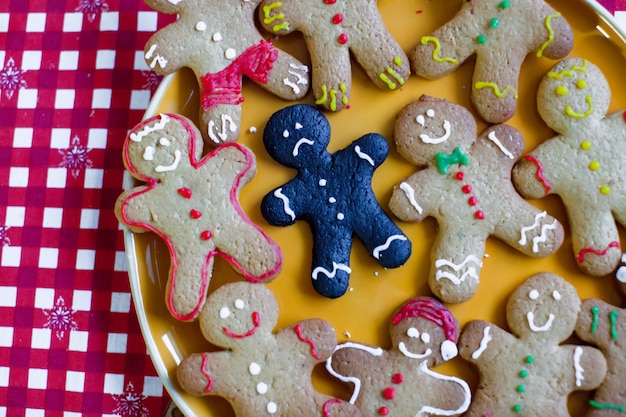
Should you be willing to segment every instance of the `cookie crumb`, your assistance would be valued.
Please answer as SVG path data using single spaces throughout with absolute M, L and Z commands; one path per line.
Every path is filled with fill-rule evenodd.
M 374 275 L 378 277 L 379 276 L 379 272 L 377 270 L 376 272 L 375 270 Z
M 249 129 L 249 133 L 255 133 L 257 132 L 257 128 L 255 126 L 251 126 Z
M 351 337 L 351 333 L 348 331 L 346 331 L 342 334 L 348 339 L 352 338 Z

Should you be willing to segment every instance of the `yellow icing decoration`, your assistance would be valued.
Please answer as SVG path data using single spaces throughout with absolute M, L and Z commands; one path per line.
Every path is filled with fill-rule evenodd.
M 546 75 L 550 78 L 558 79 L 562 79 L 566 76 L 573 77 L 575 71 L 576 72 L 587 73 L 587 61 L 583 60 L 582 66 L 573 65 L 570 69 L 563 70 L 559 72 L 555 72 L 551 71 Z
M 610 187 L 605 185 L 605 186 L 600 187 L 600 193 L 604 195 L 607 195 L 611 193 L 611 191 Z
M 560 17 L 562 15 L 559 13 L 555 13 L 555 14 L 547 16 L 544 21 L 544 24 L 549 34 L 548 39 L 542 44 L 537 53 L 537 57 L 542 57 L 543 55 L 544 50 L 546 49 L 548 45 L 554 41 L 554 37 L 555 37 L 554 31 L 551 26 L 550 21 L 554 18 Z
M 583 141 L 580 146 L 581 149 L 584 150 L 588 150 L 592 148 L 592 143 L 589 141 Z
M 568 94 L 568 90 L 566 86 L 561 85 L 556 88 L 555 93 L 560 96 L 565 96 Z
M 393 90 L 397 88 L 397 85 L 392 81 L 390 79 L 385 73 L 381 73 L 380 72 L 379 77 L 387 86 L 390 90 Z
M 450 57 L 440 57 L 439 55 L 441 47 L 439 40 L 435 37 L 431 36 L 425 36 L 421 38 L 421 44 L 426 45 L 429 41 L 435 44 L 434 50 L 432 54 L 432 59 L 435 61 L 440 63 L 447 62 L 454 64 L 458 64 L 458 60 Z
M 585 80 L 583 79 L 581 79 L 576 82 L 576 87 L 580 89 L 582 89 L 586 88 L 587 84 Z
M 316 104 L 320 105 L 325 103 L 327 100 L 327 89 L 326 85 L 322 85 L 321 90 L 322 88 L 322 95 L 319 99 L 315 101 L 315 105 Z
M 284 19 L 285 15 L 282 13 L 277 14 L 273 16 L 269 14 L 275 9 L 282 7 L 282 2 L 276 2 L 269 5 L 263 7 L 264 17 L 264 23 L 269 24 L 275 21 Z M 272 29 L 275 33 L 281 30 L 288 30 L 290 25 L 286 22 L 281 23 L 281 24 L 273 26 Z
M 396 65 L 401 66 L 402 66 L 403 62 L 401 58 L 399 57 L 395 57 L 393 60 Z
M 589 168 L 590 170 L 595 171 L 599 170 L 600 169 L 600 165 L 599 161 L 595 160 L 591 162 L 590 161 Z
M 322 85 L 322 95 L 319 99 L 315 101 L 315 104 L 320 105 L 325 104 L 328 99 L 329 94 L 330 96 L 330 102 L 329 107 L 331 111 L 337 111 L 337 102 L 336 98 L 338 91 L 334 89 L 328 90 L 326 85 Z M 347 88 L 344 83 L 340 83 L 339 88 L 342 95 L 341 101 L 344 106 L 348 104 L 349 100 L 346 94 Z
M 342 104 L 344 105 L 348 105 L 349 101 L 349 99 L 347 96 L 347 88 L 345 84 L 340 82 L 339 87 L 342 94 Z
M 588 106 L 588 110 L 583 113 L 578 113 L 573 110 L 571 106 L 569 106 L 569 105 L 565 107 L 565 113 L 569 116 L 573 118 L 581 119 L 586 117 L 590 115 L 593 111 L 593 105 L 591 100 L 591 96 L 587 95 L 586 98 L 585 97 Z
M 499 98 L 504 98 L 508 93 L 512 93 L 514 98 L 516 99 L 518 98 L 518 94 L 512 86 L 508 85 L 501 91 L 498 85 L 494 83 L 488 82 L 476 82 L 475 88 L 479 90 L 485 88 L 491 88 L 494 92 L 495 95 Z
M 336 96 L 337 92 L 335 89 L 331 89 L 330 92 L 331 101 L 330 102 L 330 108 L 332 111 L 336 111 L 337 107 L 336 102 Z

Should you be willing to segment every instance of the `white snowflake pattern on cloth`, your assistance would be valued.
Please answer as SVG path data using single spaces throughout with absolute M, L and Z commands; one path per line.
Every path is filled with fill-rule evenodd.
M 11 56 L 2 70 L 0 70 L 0 90 L 4 90 L 5 97 L 10 100 L 18 89 L 23 88 L 27 88 L 27 84 L 24 78 L 26 71 L 21 69 L 16 66 L 14 59 Z
M 43 327 L 53 330 L 57 339 L 61 340 L 65 336 L 65 332 L 78 329 L 78 325 L 73 316 L 76 311 L 66 306 L 63 297 L 59 296 L 54 307 L 51 309 L 43 309 L 43 314 L 46 316 L 47 320 Z
M 2 225 L 0 225 L 0 246 L 9 246 L 11 245 L 11 241 L 7 233 L 10 228 L 10 226 Z
M 142 75 L 144 76 L 145 82 L 142 86 L 142 89 L 147 90 L 154 92 L 161 82 L 163 76 L 160 75 L 153 71 L 149 71 L 143 70 Z
M 80 140 L 76 135 L 72 140 L 71 146 L 66 149 L 58 149 L 59 154 L 63 157 L 60 166 L 68 169 L 73 178 L 77 178 L 82 170 L 93 167 L 93 162 L 90 160 L 89 155 L 90 149 L 81 144 Z
M 131 417 L 149 417 L 149 410 L 143 403 L 146 396 L 135 392 L 134 386 L 130 381 L 122 394 L 112 394 L 112 396 L 117 405 L 112 412 L 124 417 L 130 416 Z
M 79 5 L 76 9 L 77 12 L 81 12 L 85 14 L 90 22 L 94 22 L 97 14 L 101 12 L 105 12 L 109 10 L 109 7 L 105 0 L 79 0 Z

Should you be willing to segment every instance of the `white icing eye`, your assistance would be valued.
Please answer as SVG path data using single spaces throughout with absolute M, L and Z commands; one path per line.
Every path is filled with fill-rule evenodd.
M 147 161 L 151 161 L 154 159 L 155 149 L 151 146 L 147 146 L 144 151 L 143 158 L 143 159 Z
M 236 299 L 234 303 L 235 307 L 240 310 L 244 308 L 245 306 L 245 302 L 243 300 L 239 299 Z
M 426 344 L 430 343 L 431 338 L 429 334 L 425 332 L 421 334 L 421 338 L 422 342 L 426 343 Z
M 425 123 L 425 119 L 423 115 L 418 115 L 416 118 L 416 122 L 421 126 L 423 127 Z
M 220 318 L 225 319 L 229 317 L 231 313 L 230 309 L 227 307 L 222 307 L 219 312 Z
M 288 130 L 284 130 L 282 135 L 283 135 L 284 138 L 288 138 L 290 134 Z
M 446 340 L 442 343 L 441 348 L 441 354 L 444 361 L 450 360 L 458 355 L 458 349 L 455 343 L 449 340 Z
M 163 137 L 159 139 L 159 144 L 162 146 L 166 146 L 166 147 L 171 145 L 171 143 L 167 138 Z
M 296 122 L 295 127 L 296 130 L 298 130 L 302 128 L 303 128 L 303 124 L 302 126 L 301 124 Z
M 416 328 L 412 327 L 407 330 L 407 336 L 409 336 L 411 338 L 419 338 L 420 333 L 419 332 Z
M 536 300 L 539 296 L 539 294 L 537 290 L 533 289 L 534 290 L 531 290 L 529 294 L 529 298 L 532 300 Z
M 259 364 L 255 362 L 251 362 L 248 369 L 249 369 L 249 373 L 252 375 L 259 375 L 261 371 L 261 368 Z
M 556 290 L 554 290 L 552 294 L 553 298 L 558 301 L 561 299 L 561 294 Z
M 427 116 L 431 118 L 435 116 L 435 111 L 432 109 L 428 109 L 426 113 Z

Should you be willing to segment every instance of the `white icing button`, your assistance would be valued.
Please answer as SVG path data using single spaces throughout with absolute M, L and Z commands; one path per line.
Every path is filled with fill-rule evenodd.
M 325 179 L 320 179 L 318 184 L 323 187 L 327 185 L 327 180 Z
M 337 217 L 338 220 L 343 220 L 345 217 L 343 213 L 338 213 L 336 217 Z
M 252 362 L 249 366 L 249 371 L 251 375 L 259 375 L 261 371 L 261 368 L 259 364 L 255 362 Z
M 245 307 L 245 302 L 242 300 L 241 299 L 237 299 L 234 304 L 236 308 L 241 310 L 242 309 Z
M 274 402 L 269 402 L 267 405 L 267 409 L 268 413 L 272 414 L 276 413 L 277 409 L 277 404 Z
M 207 28 L 206 22 L 200 21 L 196 23 L 195 29 L 199 31 L 204 32 Z
M 231 313 L 229 309 L 226 307 L 222 307 L 219 312 L 220 318 L 225 319 L 229 317 Z
M 268 392 L 268 387 L 266 383 L 261 382 L 257 384 L 256 389 L 259 394 L 263 395 Z
M 334 197 L 330 197 L 328 201 L 330 201 L 328 202 L 332 204 L 336 203 L 337 200 Z
M 530 291 L 529 296 L 530 299 L 535 300 L 537 299 L 539 295 L 538 291 L 533 289 L 533 290 Z
M 212 39 L 213 41 L 218 42 L 222 40 L 223 38 L 220 32 L 217 32 L 213 34 Z
M 231 59 L 231 60 L 235 58 L 236 57 L 236 53 L 235 49 L 231 48 L 227 48 L 225 52 L 225 56 L 227 59 Z

